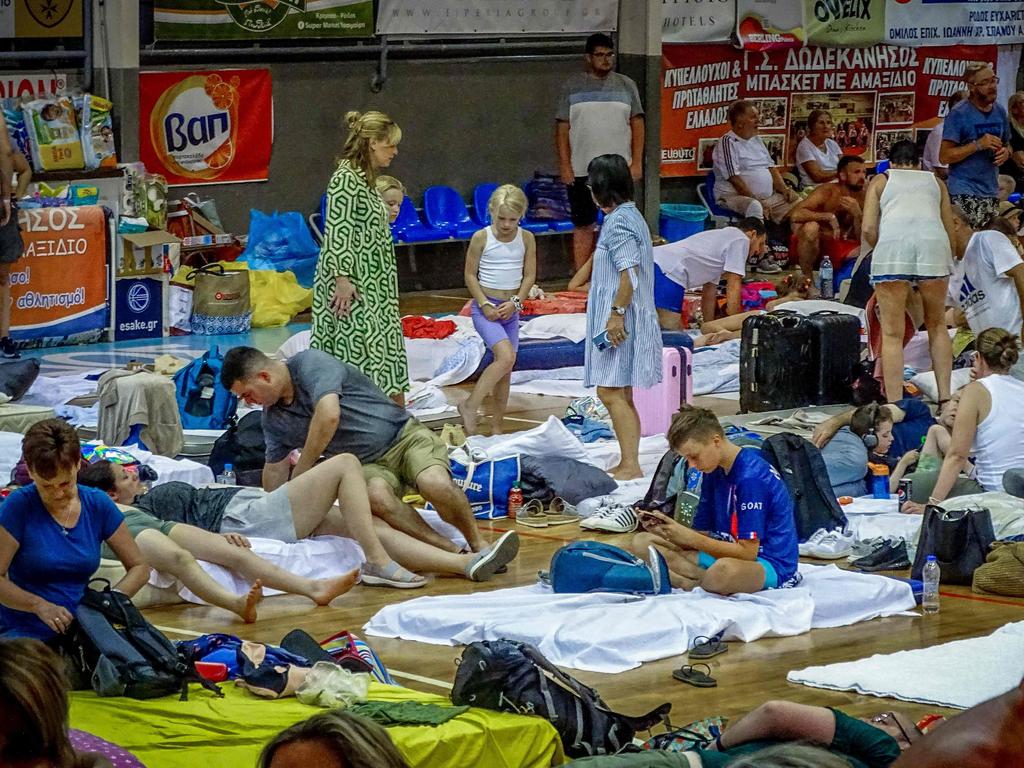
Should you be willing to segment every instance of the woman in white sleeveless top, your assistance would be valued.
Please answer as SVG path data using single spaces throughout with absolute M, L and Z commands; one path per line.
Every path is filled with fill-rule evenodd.
M 882 369 L 886 396 L 890 403 L 903 397 L 903 344 L 906 308 L 912 290 L 916 287 L 921 296 L 941 411 L 949 401 L 952 358 L 951 345 L 945 322 L 945 303 L 952 260 L 953 225 L 949 197 L 945 184 L 930 173 L 919 170 L 918 152 L 913 142 L 900 140 L 889 153 L 890 171 L 875 177 L 867 187 L 862 226 L 863 237 L 872 248 L 871 278 L 878 304 L 882 331 Z
M 1017 337 L 1004 329 L 990 328 L 978 335 L 976 342 L 977 352 L 974 365 L 976 380 L 963 389 L 953 426 L 951 443 L 928 501 L 933 504 L 944 501 L 950 493 L 969 456 L 974 456 L 977 483 L 986 491 L 1003 491 L 1003 474 L 1010 469 L 1024 467 L 1024 433 L 1020 430 L 1024 421 L 1024 382 L 1009 375 L 1009 371 L 1018 360 L 1020 343 Z M 903 512 L 923 512 L 923 505 L 909 502 L 903 506 Z

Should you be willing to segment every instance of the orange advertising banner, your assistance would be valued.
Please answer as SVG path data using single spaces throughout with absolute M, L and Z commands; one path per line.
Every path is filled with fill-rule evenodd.
M 271 75 L 268 69 L 239 69 L 233 70 L 140 73 L 139 135 L 140 157 L 148 170 L 165 176 L 170 185 L 186 185 L 258 181 L 267 181 L 273 138 L 273 109 Z
M 99 205 L 26 209 L 18 212 L 24 247 L 22 258 L 13 265 L 10 273 L 12 306 L 11 311 L 12 336 L 17 340 L 65 337 L 106 328 L 108 315 L 107 224 L 104 211 Z

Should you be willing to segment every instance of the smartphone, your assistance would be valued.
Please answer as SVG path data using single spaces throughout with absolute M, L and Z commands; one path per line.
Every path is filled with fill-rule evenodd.
M 592 342 L 599 351 L 604 351 L 612 346 L 607 330 L 604 330 L 593 337 Z

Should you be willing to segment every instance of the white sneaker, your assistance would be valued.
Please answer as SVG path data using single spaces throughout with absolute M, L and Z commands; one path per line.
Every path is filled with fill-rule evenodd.
M 853 534 L 840 531 L 830 531 L 807 553 L 808 556 L 819 559 L 833 560 L 845 557 L 852 551 L 855 538 Z
M 814 556 L 812 553 L 822 541 L 830 532 L 823 528 L 819 528 L 812 534 L 806 542 L 799 544 L 798 549 L 800 556 Z
M 614 502 L 612 496 L 597 496 L 582 500 L 576 507 L 577 514 L 582 518 L 590 517 L 598 513 L 600 509 L 611 506 Z
M 612 533 L 626 533 L 634 531 L 638 526 L 638 519 L 633 507 L 615 504 L 601 509 L 594 515 L 581 520 L 580 527 L 584 529 L 595 530 Z

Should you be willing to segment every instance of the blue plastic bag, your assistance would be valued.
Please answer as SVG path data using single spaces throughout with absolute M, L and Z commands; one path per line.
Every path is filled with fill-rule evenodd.
M 319 248 L 313 239 L 303 215 L 297 212 L 275 213 L 268 215 L 253 208 L 250 212 L 250 224 L 248 240 L 245 250 L 238 260 L 248 262 L 251 270 L 293 271 L 300 285 L 307 289 L 313 286 L 316 262 L 319 255 Z

